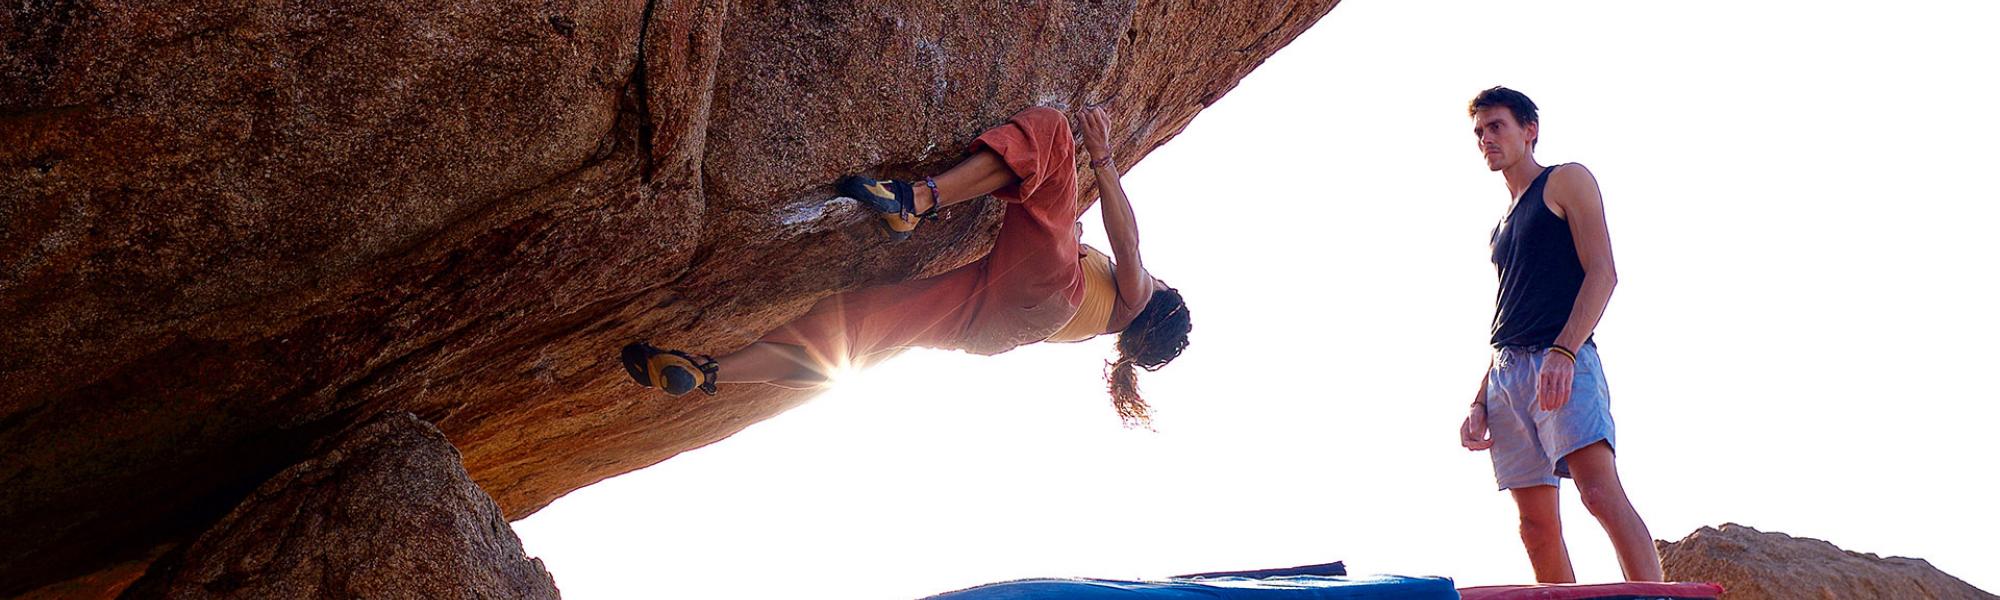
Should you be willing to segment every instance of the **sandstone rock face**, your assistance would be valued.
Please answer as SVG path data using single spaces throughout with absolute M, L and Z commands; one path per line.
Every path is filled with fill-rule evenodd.
M 951 164 L 977 133 L 1030 104 L 1066 108 L 1113 100 L 1115 151 L 1127 166 L 1172 137 L 1251 69 L 1329 11 L 1336 0 L 1062 0 L 1038 3 L 672 0 L 357 0 L 342 2 L 27 0 L 0 7 L 0 360 L 0 597 L 138 560 L 202 531 L 255 486 L 366 415 L 402 409 L 437 424 L 464 454 L 464 465 L 512 519 L 528 515 L 568 491 L 716 441 L 805 400 L 806 394 L 748 387 L 668 402 L 627 382 L 615 364 L 616 348 L 637 339 L 714 354 L 741 346 L 835 291 L 940 272 L 984 253 L 1000 213 L 991 200 L 958 207 L 905 243 L 890 246 L 850 204 L 827 203 L 836 176 L 856 172 L 896 175 Z
M 528 557 L 492 499 L 472 482 L 459 462 L 459 455 L 437 429 L 406 412 L 381 417 L 345 436 L 324 453 L 284 470 L 180 552 L 156 563 L 154 569 L 120 597 L 126 599 L 408 598 L 412 599 L 559 598 L 554 582 L 539 560 Z
M 1703 581 L 1723 584 L 1728 600 L 1801 599 L 1885 599 L 1908 600 L 1937 599 L 1991 600 L 1997 598 L 1931 566 L 1925 560 L 1899 557 L 1880 558 L 1874 555 L 1845 551 L 1826 541 L 1765 532 L 1735 524 L 1726 524 L 1718 528 L 1703 527 L 1676 543 L 1658 542 L 1666 576 L 1669 581 Z

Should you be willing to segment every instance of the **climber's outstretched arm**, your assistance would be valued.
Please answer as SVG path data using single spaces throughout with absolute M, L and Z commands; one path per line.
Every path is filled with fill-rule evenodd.
M 1086 149 L 1090 155 L 1100 197 L 1102 218 L 1116 266 L 1114 278 L 1118 288 L 1120 314 L 1135 314 L 1149 302 L 1156 286 L 1150 274 L 1145 270 L 1139 247 L 1139 230 L 1131 205 L 1121 185 L 1118 167 L 1111 154 L 1108 141 L 1110 119 L 1103 109 L 1092 107 L 1080 114 Z

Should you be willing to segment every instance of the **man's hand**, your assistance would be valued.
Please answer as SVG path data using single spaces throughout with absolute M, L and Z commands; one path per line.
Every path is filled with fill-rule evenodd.
M 1494 444 L 1489 436 L 1484 404 L 1472 404 L 1468 415 L 1461 427 L 1461 445 L 1471 451 L 1481 451 L 1490 449 Z
M 1101 107 L 1088 107 L 1080 114 L 1078 119 L 1084 132 L 1083 138 L 1086 149 L 1094 160 L 1099 160 L 1110 156 L 1110 151 L 1108 140 L 1110 125 L 1109 117 Z
M 1574 360 L 1559 352 L 1547 352 L 1542 362 L 1537 387 L 1537 397 L 1540 408 L 1549 411 L 1557 410 L 1564 406 L 1570 398 L 1574 376 Z

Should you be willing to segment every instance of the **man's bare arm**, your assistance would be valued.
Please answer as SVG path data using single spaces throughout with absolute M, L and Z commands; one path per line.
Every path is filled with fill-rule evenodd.
M 1461 427 L 1461 445 L 1471 451 L 1481 451 L 1489 449 L 1494 445 L 1489 432 L 1489 427 L 1484 400 L 1487 394 L 1488 375 L 1491 371 L 1492 365 L 1490 361 L 1486 373 L 1482 373 L 1479 391 L 1470 405 L 1469 412 Z
M 1552 211 L 1568 223 L 1585 275 L 1566 324 L 1554 342 L 1573 353 L 1588 339 L 1604 313 L 1617 279 L 1601 197 L 1594 178 L 1587 169 L 1578 164 L 1559 167 L 1552 175 L 1544 199 Z M 1571 394 L 1574 375 L 1574 357 L 1551 353 L 1543 362 L 1538 376 L 1537 389 L 1538 405 L 1545 410 L 1557 410 L 1566 404 Z
M 1139 248 L 1139 233 L 1135 215 L 1122 187 L 1116 163 L 1107 162 L 1093 169 L 1101 201 L 1100 210 L 1116 266 L 1114 274 L 1121 314 L 1134 314 L 1150 301 L 1154 285 L 1151 276 L 1144 268 Z M 1100 108 L 1089 108 L 1079 116 L 1085 132 L 1086 149 L 1094 160 L 1108 158 L 1111 154 L 1108 146 L 1109 116 Z
M 1605 311 L 1617 282 L 1617 277 L 1601 195 L 1596 181 L 1588 169 L 1579 164 L 1561 166 L 1552 174 L 1545 197 L 1556 214 L 1566 220 L 1575 243 L 1577 255 L 1585 272 L 1585 276 L 1566 324 L 1555 342 L 1574 351 L 1590 337 Z

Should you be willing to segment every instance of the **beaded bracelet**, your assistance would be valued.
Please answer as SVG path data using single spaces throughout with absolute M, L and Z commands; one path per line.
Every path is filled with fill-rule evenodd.
M 1089 162 L 1089 166 L 1093 168 L 1101 168 L 1112 164 L 1113 157 L 1108 155 L 1101 158 L 1094 159 Z

